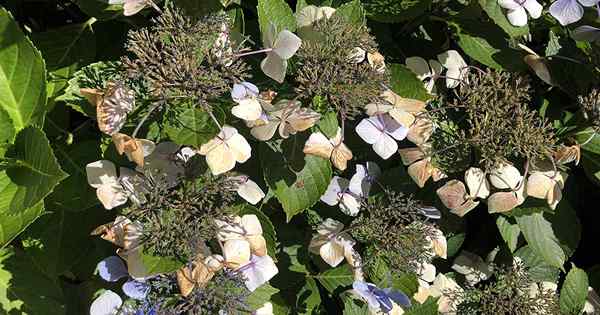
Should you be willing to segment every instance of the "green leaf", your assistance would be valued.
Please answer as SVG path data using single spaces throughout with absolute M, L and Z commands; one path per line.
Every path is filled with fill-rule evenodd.
M 335 268 L 329 269 L 325 271 L 314 277 L 329 293 L 334 293 L 338 288 L 350 286 L 354 282 L 354 278 L 350 266 L 346 264 Z
M 560 271 L 559 268 L 554 267 L 547 263 L 542 256 L 541 256 L 534 251 L 531 246 L 527 245 L 522 247 L 513 254 L 517 257 L 520 257 L 524 263 L 528 268 L 528 272 L 532 280 L 539 282 L 545 281 L 556 282 Z
M 87 99 L 80 94 L 80 88 L 92 88 L 103 87 L 108 79 L 109 78 L 114 78 L 118 73 L 118 63 L 114 62 L 97 62 L 86 66 L 74 73 L 73 77 L 68 82 L 68 84 L 63 94 L 55 98 L 56 101 L 64 101 L 68 106 L 81 113 L 89 117 L 95 118 L 96 114 L 96 108 L 87 101 Z
M 88 140 L 68 146 L 59 145 L 55 145 L 54 151 L 61 164 L 61 168 L 70 175 L 67 178 L 59 183 L 45 200 L 46 208 L 53 210 L 61 210 L 69 212 L 75 212 L 86 211 L 100 204 L 96 194 L 96 189 L 90 186 L 87 181 L 86 165 L 101 158 L 102 152 L 100 148 L 101 144 L 99 140 Z
M 18 213 L 35 205 L 48 195 L 59 182 L 67 176 L 61 169 L 54 155 L 51 147 L 43 131 L 35 127 L 27 127 L 19 132 L 16 137 L 14 146 L 6 153 L 6 156 L 13 159 L 17 162 L 17 166 L 9 167 L 5 172 L 13 182 L 0 191 L 0 212 Z
M 537 211 L 534 212 L 516 216 L 516 220 L 520 229 L 531 248 L 549 264 L 557 268 L 561 269 L 567 257 L 552 229 L 551 223 L 544 217 L 543 212 Z
M 368 17 L 378 22 L 389 23 L 394 23 L 411 20 L 416 18 L 423 14 L 428 9 L 431 4 L 431 0 L 362 0 L 362 3 Z
M 347 294 L 343 294 L 345 295 L 342 295 L 342 300 L 344 304 L 343 315 L 366 315 L 370 314 L 370 312 L 367 304 L 354 298 Z M 359 302 L 359 304 L 356 303 Z
M 180 268 L 183 264 L 182 262 L 173 257 L 161 257 L 155 256 L 148 254 L 141 250 L 141 260 L 148 274 L 152 274 L 167 273 L 173 272 Z
M 251 310 L 255 310 L 263 306 L 267 302 L 271 301 L 271 296 L 279 292 L 279 289 L 273 287 L 267 283 L 258 288 L 249 295 L 247 299 L 247 303 Z
M 7 112 L 2 108 L 0 108 L 0 157 L 4 155 L 5 150 L 5 146 L 12 142 L 15 135 L 15 131 L 12 120 Z
M 394 92 L 403 97 L 407 98 L 416 99 L 424 101 L 428 100 L 430 96 L 424 86 L 423 82 L 417 78 L 417 76 L 409 69 L 403 65 L 399 64 L 389 64 L 388 67 L 391 76 L 390 87 Z
M 437 298 L 430 297 L 422 304 L 415 303 L 403 314 L 408 315 L 435 315 L 439 314 L 438 311 L 438 307 Z
M 348 22 L 355 25 L 362 25 L 366 22 L 365 19 L 365 13 L 360 1 L 358 0 L 353 0 L 346 3 L 337 8 L 335 14 L 340 16 L 344 18 Z
M 584 270 L 578 268 L 573 264 L 571 269 L 567 275 L 560 292 L 560 308 L 562 314 L 579 314 L 583 308 L 588 295 L 588 277 Z
M 106 20 L 115 18 L 122 15 L 123 10 L 121 5 L 109 4 L 108 1 L 102 0 L 73 0 L 86 15 L 94 17 L 101 20 Z
M 519 226 L 515 223 L 511 223 L 507 217 L 501 215 L 496 218 L 496 224 L 501 235 L 511 252 L 515 251 L 518 243 L 518 239 L 521 232 Z
M 590 153 L 586 151 L 581 151 L 581 163 L 588 178 L 597 185 L 600 186 L 600 155 Z
M 82 24 L 73 24 L 43 32 L 32 34 L 32 40 L 38 49 L 40 49 L 46 63 L 47 69 L 50 74 L 47 89 L 49 97 L 55 97 L 66 87 L 67 82 L 78 69 L 92 61 L 96 55 L 96 42 L 91 25 L 96 19 L 92 19 Z
M 578 143 L 586 143 L 580 147 L 583 151 L 587 151 L 591 153 L 600 155 L 600 137 L 593 128 L 590 127 L 576 134 L 576 139 Z
M 447 243 L 447 255 L 448 257 L 452 257 L 456 255 L 459 251 L 463 244 L 465 240 L 466 234 L 464 233 L 458 233 L 448 238 Z
M 336 134 L 339 127 L 337 119 L 337 113 L 333 112 L 328 112 L 322 116 L 317 125 L 313 127 L 314 131 L 320 132 L 329 138 L 333 138 Z
M 21 251 L 17 249 L 5 248 L 0 251 L 0 302 L 2 314 L 19 314 L 40 315 L 45 314 L 60 315 L 65 314 L 66 310 L 64 299 L 61 287 L 57 283 L 58 279 L 54 278 L 49 278 L 35 268 L 34 263 Z
M 46 72 L 44 62 L 39 51 L 35 48 L 31 42 L 21 31 L 9 12 L 0 7 L 0 33 L 3 37 L 0 41 L 0 106 L 11 118 L 15 131 L 18 131 L 27 126 L 33 124 L 42 125 L 44 118 L 46 99 Z
M 306 139 L 301 136 L 296 136 L 285 140 L 284 139 L 278 149 L 276 146 L 270 146 L 265 143 L 260 143 L 260 150 L 261 164 L 264 171 L 264 177 L 267 184 L 274 193 L 281 204 L 285 213 L 288 222 L 292 217 L 315 204 L 326 190 L 329 184 L 332 174 L 331 164 L 328 160 L 311 155 L 305 155 L 301 150 Z
M 286 29 L 292 32 L 296 30 L 296 21 L 292 10 L 284 0 L 258 0 L 258 6 L 257 6 L 259 26 L 264 41 L 264 36 L 268 31 L 272 23 L 275 27 L 277 33 Z
M 479 3 L 484 11 L 486 12 L 490 19 L 494 21 L 494 23 L 504 30 L 510 37 L 518 37 L 526 35 L 529 33 L 529 27 L 527 26 L 516 27 L 511 24 L 506 17 L 506 13 L 500 6 L 497 0 L 478 0 Z
M 519 51 L 509 47 L 508 43 L 504 37 L 502 30 L 493 24 L 477 23 L 470 21 L 461 21 L 459 33 L 457 33 L 458 39 L 458 44 L 468 56 L 487 66 L 497 70 L 518 71 L 525 70 L 526 67 L 522 59 L 523 54 Z
M 170 139 L 180 145 L 185 145 L 199 147 L 213 138 L 218 134 L 219 130 L 208 113 L 200 109 L 194 108 L 190 108 L 181 112 L 174 120 L 167 123 L 164 129 Z M 218 119 L 221 120 L 223 115 L 219 115 Z
M 300 290 L 297 296 L 296 308 L 300 314 L 312 314 L 314 310 L 318 309 L 322 302 L 321 298 L 317 284 L 315 280 L 311 278 L 306 278 L 306 283 Z
M 101 223 L 110 221 L 113 215 L 101 207 L 94 207 L 86 211 L 74 212 L 69 212 L 62 210 L 56 210 L 41 217 L 30 226 L 21 236 L 22 243 L 26 253 L 45 274 L 52 276 L 58 276 L 64 273 L 93 251 L 94 243 L 89 241 L 89 233 Z
M 10 214 L 5 211 L 0 211 L 0 248 L 5 246 L 9 243 L 19 234 L 23 231 L 44 212 L 44 205 L 42 201 L 34 206 L 15 214 Z M 4 191 L 8 186 L 12 185 L 8 176 L 6 176 L 5 172 L 0 172 L 0 192 Z

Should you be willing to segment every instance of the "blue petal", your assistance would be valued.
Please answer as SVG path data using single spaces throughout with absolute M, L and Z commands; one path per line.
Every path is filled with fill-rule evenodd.
M 411 305 L 410 299 L 403 293 L 399 291 L 394 291 L 390 288 L 387 288 L 383 290 L 389 298 L 391 298 L 396 304 L 407 307 L 410 307 Z
M 365 299 L 371 308 L 379 308 L 379 302 L 376 296 L 373 294 L 372 289 L 377 287 L 372 284 L 360 281 L 355 281 L 353 284 L 353 288 L 359 295 Z
M 97 268 L 101 277 L 105 280 L 110 282 L 114 282 L 124 277 L 128 276 L 128 272 L 126 267 L 121 258 L 115 256 L 111 256 L 106 258 L 98 263 Z
M 583 17 L 584 10 L 577 0 L 557 0 L 549 7 L 550 14 L 558 20 L 560 24 L 564 26 L 578 21 Z
M 378 302 L 381 309 L 384 313 L 388 313 L 392 310 L 393 306 L 392 300 L 387 296 L 383 290 L 379 289 L 375 289 L 373 293 L 376 297 Z
M 137 281 L 134 280 L 130 280 L 123 284 L 122 289 L 125 294 L 129 297 L 133 299 L 140 300 L 144 300 L 150 289 L 150 288 L 147 284 Z

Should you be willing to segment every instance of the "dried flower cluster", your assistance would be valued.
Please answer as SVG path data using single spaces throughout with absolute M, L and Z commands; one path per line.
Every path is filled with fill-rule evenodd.
M 353 221 L 350 229 L 352 236 L 362 243 L 366 244 L 369 255 L 365 255 L 364 263 L 367 267 L 376 260 L 368 258 L 382 257 L 392 270 L 400 270 L 406 272 L 417 272 L 421 265 L 430 261 L 434 254 L 429 249 L 430 240 L 434 237 L 434 232 L 423 216 L 417 201 L 410 197 L 393 191 L 387 191 L 381 195 L 364 202 L 363 207 L 357 219 Z
M 362 112 L 365 105 L 379 100 L 387 79 L 384 68 L 377 69 L 370 64 L 374 62 L 380 63 L 384 61 L 365 61 L 368 53 L 375 53 L 377 47 L 366 26 L 357 26 L 334 14 L 333 16 L 316 21 L 314 28 L 319 40 L 304 40 L 298 54 L 298 67 L 296 79 L 298 86 L 296 90 L 302 98 L 310 100 L 316 96 L 323 97 L 325 102 L 329 102 L 342 117 L 351 119 Z
M 459 92 L 459 99 L 453 104 L 457 107 L 462 107 L 466 110 L 468 127 L 465 140 L 473 146 L 480 159 L 480 163 L 488 170 L 499 164 L 516 159 L 530 160 L 543 159 L 549 156 L 556 144 L 556 139 L 549 124 L 538 116 L 536 112 L 529 109 L 530 93 L 529 83 L 526 78 L 517 74 L 489 70 L 485 73 L 471 73 L 468 78 L 469 84 L 461 85 Z
M 232 85 L 248 77 L 248 66 L 240 59 L 233 57 L 240 48 L 229 40 L 230 21 L 225 14 L 219 13 L 208 15 L 197 21 L 183 15 L 179 9 L 168 9 L 156 19 L 153 26 L 130 32 L 128 36 L 127 48 L 131 55 L 121 58 L 129 77 L 143 79 L 149 87 L 152 94 L 160 99 L 182 102 L 190 102 L 207 107 L 209 101 L 214 99 L 229 91 Z
M 493 275 L 489 281 L 482 282 L 473 287 L 468 288 L 463 291 L 450 292 L 449 294 L 462 301 L 456 308 L 456 314 L 464 315 L 471 314 L 504 314 L 527 315 L 540 315 L 544 314 L 553 315 L 561 314 L 556 292 L 556 285 L 549 282 L 537 283 L 531 279 L 527 270 L 521 263 L 517 263 L 513 266 L 496 268 Z

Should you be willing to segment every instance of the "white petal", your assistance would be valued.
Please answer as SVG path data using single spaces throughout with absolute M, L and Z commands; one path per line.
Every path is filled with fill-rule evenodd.
M 523 7 L 519 7 L 519 8 L 513 10 L 509 10 L 506 15 L 510 23 L 515 26 L 523 26 L 527 25 L 527 20 L 528 20 L 526 11 Z
M 522 177 L 518 169 L 513 166 L 509 164 L 502 164 L 492 171 L 489 176 L 490 182 L 493 186 L 499 189 L 514 189 L 518 186 L 522 179 Z
M 445 52 L 437 55 L 438 59 L 442 65 L 443 66 L 448 69 L 461 69 L 467 66 L 466 62 L 464 60 L 458 52 L 459 51 L 453 50 L 449 50 Z
M 246 240 L 236 239 L 226 240 L 223 246 L 223 255 L 227 264 L 233 268 L 244 265 L 249 261 L 251 256 L 250 245 Z
M 418 274 L 419 278 L 425 281 L 430 283 L 434 281 L 436 276 L 436 269 L 434 265 L 429 263 L 421 263 L 417 271 L 417 276 Z
M 117 314 L 123 302 L 122 301 L 121 297 L 112 291 L 107 290 L 100 295 L 97 299 L 92 302 L 90 309 L 90 315 L 113 315 Z
M 467 186 L 469 191 L 469 195 L 474 198 L 479 198 L 484 199 L 488 197 L 490 192 L 489 184 L 485 176 L 485 173 L 480 168 L 472 167 L 465 172 L 465 182 Z
M 409 68 L 412 72 L 416 74 L 416 75 L 419 80 L 423 80 L 432 76 L 432 72 L 426 60 L 421 57 L 416 56 L 414 57 L 410 57 L 406 58 L 405 63 L 407 68 Z
M 246 182 L 238 186 L 237 193 L 244 199 L 250 203 L 254 205 L 258 203 L 261 199 L 265 197 L 265 194 L 262 189 L 253 181 L 248 178 Z
M 241 224 L 244 228 L 248 236 L 249 235 L 260 235 L 263 233 L 260 221 L 256 215 L 245 215 L 241 217 Z
M 253 312 L 253 315 L 272 315 L 274 314 L 273 310 L 273 306 L 272 303 L 268 302 L 264 304 L 263 305 L 263 306 Z
M 344 213 L 351 216 L 356 216 L 358 213 L 360 209 L 360 199 L 348 193 L 344 193 L 342 196 L 339 206 L 343 213 Z
M 536 19 L 540 17 L 543 9 L 542 5 L 540 4 L 535 0 L 526 0 L 523 6 L 529 13 L 530 16 L 534 19 Z M 582 0 L 580 0 L 581 3 Z
M 226 140 L 227 145 L 233 154 L 235 160 L 239 163 L 243 163 L 247 161 L 251 156 L 251 147 L 244 137 L 239 134 L 237 134 Z
M 114 164 L 110 161 L 106 160 L 98 160 L 100 161 L 93 162 L 86 165 L 86 173 L 88 182 L 92 187 L 97 188 L 105 184 L 112 184 L 117 182 L 117 177 L 116 168 Z
M 106 184 L 99 187 L 96 191 L 97 196 L 99 200 L 103 205 L 105 209 L 110 210 L 126 203 L 128 199 L 127 195 L 120 184 L 116 183 L 117 184 Z
M 316 132 L 311 134 L 308 140 L 307 140 L 303 149 L 303 152 L 307 154 L 311 154 L 319 156 L 328 159 L 331 157 L 334 147 L 330 140 L 326 136 L 319 132 Z
M 286 74 L 287 66 L 287 60 L 283 59 L 276 54 L 271 52 L 267 54 L 267 55 L 262 61 L 260 66 L 264 74 L 276 81 L 276 82 L 283 83 Z
M 232 170 L 235 166 L 236 160 L 234 155 L 232 151 L 222 142 L 221 144 L 215 147 L 209 152 L 206 155 L 206 161 L 213 175 L 218 175 L 226 172 Z
M 360 196 L 368 196 L 368 192 L 370 188 L 370 182 L 366 180 L 367 175 L 367 171 L 366 167 L 360 164 L 356 164 L 356 173 L 351 177 L 350 182 L 349 188 L 351 192 Z
M 332 267 L 335 267 L 341 263 L 344 259 L 344 247 L 336 242 L 332 240 L 322 245 L 319 251 L 321 256 L 324 261 Z
M 378 139 L 384 135 L 382 130 L 384 126 L 379 126 L 379 123 L 375 117 L 372 117 L 363 119 L 356 127 L 355 130 L 358 135 L 366 142 L 370 144 L 374 144 L 380 140 Z
M 296 52 L 300 48 L 302 41 L 298 36 L 291 32 L 287 30 L 282 30 L 278 35 L 273 48 L 273 52 L 281 58 L 286 60 L 292 57 Z
M 260 118 L 262 113 L 262 108 L 259 102 L 256 98 L 246 98 L 240 100 L 238 105 L 232 107 L 231 112 L 234 116 L 248 121 L 252 121 L 256 120 Z
M 398 148 L 397 142 L 390 136 L 384 133 L 374 145 L 373 143 L 373 149 L 381 158 L 386 159 L 390 158 L 393 154 L 397 152 Z
M 277 267 L 271 257 L 267 255 L 263 256 L 252 256 L 251 267 L 247 268 L 242 267 L 241 269 L 243 274 L 246 278 L 245 283 L 248 289 L 252 292 L 275 276 L 278 272 Z
M 340 200 L 340 193 L 344 190 L 349 186 L 349 182 L 347 179 L 336 176 L 334 176 L 331 180 L 329 184 L 325 193 L 321 196 L 320 200 L 331 206 L 337 205 Z

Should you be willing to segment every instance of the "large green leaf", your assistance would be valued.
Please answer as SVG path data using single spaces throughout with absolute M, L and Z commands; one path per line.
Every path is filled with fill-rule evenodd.
M 20 236 L 26 253 L 31 257 L 37 267 L 46 274 L 52 276 L 57 276 L 64 273 L 86 256 L 94 249 L 94 243 L 90 241 L 91 237 L 88 233 L 101 224 L 110 221 L 112 214 L 101 207 L 93 207 L 85 211 L 75 212 L 68 212 L 64 210 L 47 208 L 54 211 L 41 217 L 36 221 Z
M 388 66 L 391 76 L 390 88 L 399 95 L 403 97 L 421 100 L 429 100 L 430 96 L 424 86 L 423 82 L 417 78 L 417 76 L 409 69 L 403 65 L 397 64 L 389 64 Z
M 496 224 L 501 235 L 511 252 L 514 252 L 516 249 L 518 241 L 518 238 L 521 232 L 518 224 L 510 222 L 510 219 L 501 215 L 496 218 Z
M 438 311 L 438 306 L 437 299 L 432 297 L 430 297 L 422 304 L 415 303 L 404 313 L 407 315 L 435 315 L 439 314 Z
M 2 108 L 0 108 L 0 157 L 4 155 L 7 145 L 13 140 L 15 135 L 15 131 L 12 120 L 7 112 Z
M 497 0 L 478 0 L 479 3 L 484 11 L 486 12 L 490 19 L 494 21 L 496 25 L 500 27 L 511 37 L 517 37 L 526 35 L 530 32 L 528 26 L 524 26 L 518 27 L 514 26 L 509 22 L 503 9 L 499 5 Z
M 261 286 L 254 291 L 250 294 L 247 300 L 248 305 L 251 310 L 255 310 L 263 306 L 267 302 L 271 301 L 271 296 L 279 292 L 279 290 L 266 283 Z
M 67 178 L 59 183 L 45 200 L 46 206 L 49 210 L 61 210 L 69 212 L 73 212 L 86 211 L 100 204 L 96 194 L 96 190 L 87 183 L 86 164 L 99 160 L 102 156 L 101 145 L 100 141 L 94 140 L 88 140 L 68 146 L 62 145 L 55 145 L 54 150 L 63 170 L 69 174 Z
M 59 182 L 67 176 L 61 169 L 46 137 L 43 131 L 35 127 L 27 127 L 19 132 L 16 137 L 14 146 L 6 153 L 6 157 L 11 159 L 13 165 L 6 170 L 6 174 L 12 182 L 4 187 L 0 192 L 0 213 L 6 212 L 13 213 L 21 212 L 35 205 L 48 195 Z
M 468 56 L 487 66 L 497 70 L 519 71 L 524 70 L 526 67 L 522 59 L 523 54 L 519 51 L 510 47 L 501 29 L 494 24 L 486 23 L 479 23 L 470 20 L 466 21 L 462 21 L 457 25 L 459 29 L 457 34 L 458 40 L 458 44 Z
M 93 88 L 105 86 L 106 81 L 110 79 L 108 78 L 115 79 L 118 75 L 118 63 L 114 62 L 96 62 L 82 68 L 74 73 L 71 79 L 68 80 L 66 89 L 62 95 L 56 97 L 56 101 L 64 101 L 66 105 L 89 117 L 96 117 L 96 108 L 88 102 L 85 97 L 80 94 L 80 88 Z
M 0 106 L 11 118 L 14 128 L 17 131 L 31 124 L 41 125 L 44 119 L 46 99 L 46 72 L 44 62 L 39 51 L 35 48 L 31 42 L 21 31 L 9 13 L 4 8 L 0 8 L 0 53 Z
M 89 16 L 97 18 L 101 20 L 106 20 L 115 18 L 122 15 L 123 10 L 121 5 L 109 4 L 109 1 L 103 0 L 74 0 L 81 10 Z
M 560 292 L 560 308 L 562 314 L 580 314 L 586 301 L 588 294 L 588 278 L 586 272 L 573 265 L 566 278 Z
M 0 212 L 0 248 L 6 245 L 20 233 L 24 230 L 42 214 L 44 210 L 44 206 L 43 202 L 39 202 L 38 204 L 25 210 L 15 214 L 10 214 L 7 212 Z M 2 191 L 8 186 L 12 184 L 4 172 L 0 172 L 0 191 Z
M 358 0 L 353 0 L 342 5 L 336 10 L 335 14 L 340 16 L 347 20 L 350 23 L 356 25 L 361 25 L 365 23 L 365 13 L 360 1 Z
M 61 287 L 57 283 L 58 279 L 49 278 L 39 271 L 31 260 L 21 251 L 17 249 L 7 248 L 0 251 L 0 313 L 5 314 L 44 315 L 50 314 L 55 315 L 65 314 L 65 305 Z
M 306 283 L 297 295 L 296 308 L 299 314 L 312 314 L 314 310 L 318 309 L 322 302 L 321 298 L 317 284 L 315 280 L 311 278 L 306 278 Z
M 431 3 L 431 0 L 362 0 L 363 5 L 369 18 L 379 22 L 390 23 L 395 23 L 414 19 L 425 12 L 429 7 Z
M 536 210 L 516 216 L 517 223 L 530 247 L 549 264 L 557 268 L 561 269 L 567 257 L 558 240 L 552 228 L 551 222 L 544 217 L 543 211 L 537 211 Z
M 295 215 L 312 206 L 319 200 L 321 195 L 325 192 L 329 184 L 332 174 L 331 164 L 328 160 L 311 155 L 305 155 L 302 150 L 305 138 L 301 136 L 295 136 L 281 142 L 280 146 L 270 145 L 263 143 L 260 144 L 260 150 L 261 164 L 264 171 L 264 178 L 269 187 L 274 193 L 281 204 L 286 215 L 288 221 Z
M 326 270 L 318 275 L 314 276 L 319 282 L 328 292 L 333 293 L 339 288 L 350 286 L 354 282 L 354 278 L 352 273 L 351 268 L 347 263 L 338 267 Z
M 198 147 L 207 142 L 211 139 L 220 131 L 212 120 L 209 114 L 200 109 L 191 108 L 183 111 L 171 122 L 171 120 L 165 127 L 165 131 L 171 140 L 180 145 L 186 145 Z
M 526 245 L 517 250 L 514 255 L 521 258 L 524 263 L 528 268 L 528 272 L 532 280 L 539 282 L 545 281 L 556 282 L 560 271 L 559 268 L 552 266 L 545 261 L 543 257 L 539 255 L 528 245 Z
M 258 0 L 258 6 L 257 6 L 259 26 L 264 42 L 264 36 L 268 31 L 272 23 L 275 27 L 277 33 L 285 29 L 293 32 L 296 28 L 296 21 L 292 10 L 285 0 Z
M 66 26 L 39 33 L 33 33 L 32 39 L 38 49 L 39 48 L 46 63 L 47 69 L 50 74 L 47 88 L 49 97 L 57 96 L 59 92 L 66 87 L 68 81 L 79 68 L 93 61 L 96 54 L 96 42 L 93 31 L 91 26 L 95 19 L 91 19 L 83 24 L 73 24 Z

